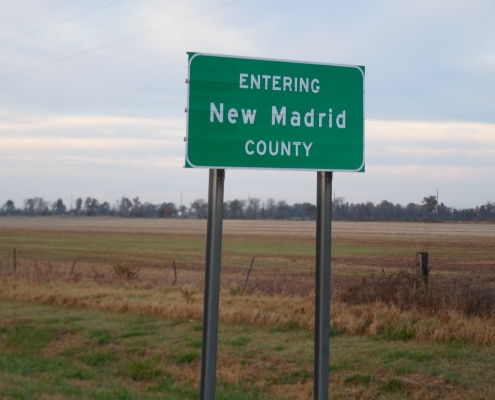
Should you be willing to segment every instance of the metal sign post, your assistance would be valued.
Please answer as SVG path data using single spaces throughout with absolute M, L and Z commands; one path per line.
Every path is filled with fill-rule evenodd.
M 315 335 L 314 358 L 314 400 L 328 400 L 330 342 L 330 289 L 331 267 L 331 229 L 332 207 L 331 200 L 333 172 L 317 172 L 317 206 L 316 229 L 316 270 L 315 301 Z
M 210 169 L 209 176 L 208 212 L 207 229 L 206 258 L 204 297 L 203 333 L 202 350 L 201 373 L 200 396 L 200 400 L 214 400 L 215 394 L 216 370 L 217 343 L 218 329 L 219 303 L 220 279 L 221 253 L 224 186 L 225 170 L 221 169 Z
M 218 326 L 224 178 L 225 168 L 254 169 L 277 169 L 317 171 L 317 198 L 315 324 L 314 400 L 328 400 L 330 341 L 330 290 L 331 224 L 332 210 L 331 199 L 333 171 L 365 172 L 365 90 L 365 66 L 307 63 L 293 61 L 239 57 L 198 53 L 188 53 L 189 62 L 187 120 L 185 168 L 210 168 L 206 260 L 202 359 L 200 396 L 202 400 L 214 400 Z

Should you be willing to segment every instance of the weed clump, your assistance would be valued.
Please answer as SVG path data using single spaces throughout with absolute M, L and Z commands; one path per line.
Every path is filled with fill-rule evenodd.
M 284 373 L 275 377 L 268 379 L 269 384 L 275 384 L 279 385 L 284 384 L 295 384 L 299 382 L 303 383 L 307 380 L 313 378 L 313 372 L 305 369 L 300 369 L 302 370 L 297 370 Z
M 189 352 L 181 353 L 177 356 L 176 361 L 179 364 L 188 364 L 199 358 L 199 353 L 195 351 L 193 351 Z
M 378 276 L 373 274 L 358 281 L 354 280 L 341 283 L 337 299 L 349 305 L 358 305 L 376 303 L 380 302 L 404 310 L 418 310 L 427 312 L 431 314 L 447 314 L 452 311 L 468 317 L 473 316 L 495 318 L 495 289 L 482 280 L 468 277 L 458 278 L 440 277 L 428 286 L 413 274 L 407 271 L 400 271 L 389 275 L 383 274 Z M 397 334 L 402 339 L 410 339 L 414 337 L 414 331 L 396 332 L 391 335 Z
M 117 357 L 116 356 L 115 351 L 111 350 L 112 351 L 91 351 L 81 356 L 81 361 L 85 363 L 86 365 L 91 366 L 100 366 L 116 361 Z
M 182 296 L 186 301 L 187 304 L 191 304 L 195 302 L 196 299 L 194 298 L 195 292 L 194 290 L 189 290 L 186 288 L 182 288 L 181 287 L 180 292 Z
M 42 328 L 37 327 L 29 322 L 23 321 L 13 326 L 10 330 L 5 329 L 6 335 L 5 343 L 9 348 L 14 349 L 22 353 L 29 353 L 41 350 L 47 346 L 52 340 L 56 338 L 57 334 L 54 329 Z
M 390 340 L 408 341 L 414 339 L 416 335 L 416 330 L 412 328 L 405 326 L 397 328 L 395 327 L 388 328 L 385 332 L 385 337 Z
M 136 381 L 146 381 L 155 379 L 163 375 L 162 369 L 154 365 L 148 360 L 143 360 L 135 359 L 126 365 L 119 375 L 130 378 Z
M 245 336 L 244 336 L 240 336 L 232 340 L 230 344 L 233 346 L 243 346 L 247 345 L 248 342 L 249 344 L 250 338 Z
M 118 264 L 119 265 L 114 265 L 112 268 L 115 275 L 118 279 L 119 279 L 120 283 L 127 282 L 131 282 L 137 279 L 137 278 L 139 274 L 140 268 L 138 267 L 127 266 Z
M 369 375 L 353 374 L 355 375 L 345 376 L 344 379 L 344 383 L 347 385 L 358 385 L 362 386 L 367 387 L 372 383 L 373 379 L 373 377 Z
M 403 382 L 401 379 L 397 378 L 394 378 L 387 380 L 381 387 L 382 390 L 389 393 L 394 393 L 400 391 L 403 387 Z
M 89 337 L 96 340 L 97 344 L 102 345 L 108 344 L 111 339 L 111 335 L 109 331 L 105 329 L 98 329 L 89 332 Z

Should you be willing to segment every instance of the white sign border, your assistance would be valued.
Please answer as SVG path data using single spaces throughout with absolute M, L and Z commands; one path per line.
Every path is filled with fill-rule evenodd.
M 193 168 L 224 169 L 236 169 L 269 170 L 296 171 L 314 171 L 337 172 L 359 172 L 365 165 L 365 99 L 365 75 L 363 71 L 359 66 L 354 65 L 323 63 L 299 61 L 252 57 L 229 55 L 224 55 L 208 53 L 201 53 L 187 52 L 187 54 L 194 53 L 188 64 L 188 78 L 187 101 L 186 135 L 185 139 L 186 143 L 186 151 L 185 149 L 186 162 Z M 217 57 L 269 61 L 295 63 L 304 64 L 321 65 L 354 68 L 358 69 L 361 73 L 363 77 L 363 161 L 360 167 L 354 170 L 333 169 L 293 168 L 254 167 L 237 167 L 215 166 L 196 166 L 188 159 L 188 145 L 189 141 L 188 137 L 189 119 L 190 113 L 189 104 L 190 82 L 190 72 L 192 61 L 198 56 Z

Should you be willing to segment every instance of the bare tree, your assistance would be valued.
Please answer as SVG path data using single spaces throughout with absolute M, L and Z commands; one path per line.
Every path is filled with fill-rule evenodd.
M 77 198 L 75 204 L 76 208 L 75 209 L 75 213 L 79 215 L 82 209 L 82 205 L 83 201 L 82 198 Z
M 88 216 L 95 216 L 97 213 L 99 207 L 99 203 L 97 199 L 89 197 L 87 197 L 84 205 L 87 217 Z
M 275 215 L 276 202 L 275 201 L 273 198 L 269 198 L 266 202 L 265 211 L 266 209 L 266 214 L 267 218 L 273 219 Z
M 110 213 L 110 205 L 108 202 L 104 202 L 100 204 L 98 208 L 98 213 L 102 215 L 106 215 Z
M 232 218 L 242 218 L 243 216 L 243 210 L 246 204 L 246 200 L 241 200 L 235 199 L 229 203 L 229 207 L 230 213 Z
M 34 201 L 31 197 L 30 199 L 25 199 L 24 202 L 24 209 L 27 214 L 33 215 L 34 213 Z
M 42 197 L 34 197 L 36 198 L 32 198 L 25 200 L 24 201 L 24 206 L 25 212 L 31 215 L 37 214 L 48 213 L 49 213 L 48 207 L 46 202 L 44 201 Z
M 289 216 L 290 207 L 285 200 L 281 200 L 277 203 L 276 210 L 276 217 L 279 218 L 288 218 Z
M 141 202 L 139 201 L 139 197 L 137 197 L 132 199 L 133 204 L 132 209 L 132 214 L 135 216 L 141 216 L 143 215 L 143 211 Z
M 97 199 L 93 198 L 92 198 L 90 206 L 91 215 L 96 215 L 99 207 L 99 201 Z
M 130 211 L 133 205 L 131 201 L 127 198 L 123 196 L 120 202 L 119 211 L 121 214 L 122 215 L 129 215 L 130 213 Z
M 434 194 L 430 196 L 426 197 L 422 200 L 423 206 L 429 218 L 431 218 L 432 214 L 435 210 L 437 205 L 437 198 Z
M 15 212 L 15 208 L 14 201 L 10 200 L 6 200 L 8 201 L 2 206 L 2 212 L 4 212 L 6 214 L 11 214 Z
M 310 219 L 314 219 L 316 218 L 317 206 L 309 203 L 305 203 L 304 208 L 304 209 L 309 215 Z
M 249 201 L 249 207 L 250 205 L 252 212 L 254 220 L 255 219 L 257 218 L 261 200 L 258 198 L 250 198 Z
M 161 218 L 169 218 L 173 216 L 176 212 L 176 208 L 174 202 L 169 202 L 171 203 L 163 203 L 158 210 L 157 215 Z
M 46 212 L 47 211 L 47 204 L 42 197 L 35 197 L 34 200 L 34 209 L 36 213 L 41 214 Z
M 197 199 L 192 203 L 191 204 L 191 210 L 196 213 L 196 217 L 199 218 L 206 218 L 207 216 L 207 208 L 208 204 L 207 203 L 204 199 L 200 198 L 201 199 Z
M 345 213 L 344 210 L 345 198 L 343 197 L 338 197 L 334 199 L 333 206 L 334 214 L 334 218 L 338 218 L 343 217 Z
M 52 211 L 56 214 L 64 214 L 66 211 L 66 207 L 63 202 L 62 199 L 58 199 L 52 206 Z
M 368 201 L 365 205 L 367 216 L 372 219 L 373 219 L 374 215 L 373 216 L 374 207 L 374 203 L 370 201 Z

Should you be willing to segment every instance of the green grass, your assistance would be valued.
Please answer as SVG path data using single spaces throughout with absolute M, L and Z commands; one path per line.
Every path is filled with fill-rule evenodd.
M 250 342 L 250 338 L 245 336 L 240 336 L 236 338 L 232 340 L 231 340 L 230 344 L 233 346 L 245 346 Z
M 276 384 L 294 384 L 301 381 L 303 382 L 308 379 L 312 379 L 314 374 L 306 369 L 302 369 L 300 370 L 292 371 L 281 374 L 273 377 L 269 379 L 269 383 Z
M 70 309 L 1 301 L 0 313 L 0 398 L 25 399 L 58 396 L 62 398 L 101 399 L 195 399 L 199 396 L 197 384 L 188 380 L 184 381 L 180 375 L 174 376 L 166 370 L 176 363 L 187 364 L 198 360 L 200 352 L 183 350 L 176 355 L 181 337 L 189 336 L 186 346 L 200 347 L 200 332 L 194 329 L 196 324 L 186 322 L 179 324 L 147 317 Z M 267 399 L 272 398 L 261 391 L 241 385 L 220 383 L 217 392 L 220 399 Z M 146 343 L 141 342 L 144 333 L 148 339 Z
M 401 379 L 395 378 L 391 378 L 393 379 L 388 379 L 386 382 L 381 385 L 381 389 L 386 392 L 390 393 L 394 393 L 400 391 L 403 387 L 403 382 Z
M 79 359 L 84 363 L 89 366 L 102 366 L 117 360 L 116 352 L 112 350 L 108 351 L 93 350 L 93 349 L 88 352 L 81 355 Z
M 200 357 L 200 353 L 196 351 L 189 351 L 185 352 L 182 352 L 177 355 L 176 362 L 179 364 L 188 364 L 194 361 Z
M 106 344 L 110 341 L 111 337 L 111 335 L 109 331 L 105 329 L 97 329 L 89 332 L 89 337 L 93 339 L 95 339 L 97 344 L 102 345 Z
M 29 399 L 43 396 L 79 399 L 194 399 L 198 397 L 201 333 L 197 328 L 198 323 L 185 320 L 178 324 L 174 321 L 136 315 L 103 312 L 2 301 L 0 308 L 0 398 Z M 438 392 L 438 398 L 447 398 L 453 387 L 459 393 L 478 393 L 472 398 L 495 397 L 494 349 L 470 346 L 460 343 L 442 345 L 417 343 L 412 340 L 391 340 L 385 336 L 367 338 L 339 333 L 331 338 L 330 380 L 336 397 L 343 396 L 349 390 L 357 389 L 371 398 L 407 398 L 413 395 L 415 389 L 409 385 L 407 378 L 418 374 L 435 383 L 431 390 Z M 222 363 L 241 366 L 247 372 L 234 382 L 218 380 L 217 399 L 270 399 L 270 388 L 275 386 L 288 387 L 312 383 L 313 351 L 313 340 L 310 332 L 298 328 L 283 326 L 280 330 L 243 325 L 219 324 L 218 368 L 223 368 Z M 195 379 L 184 378 L 184 371 L 191 368 L 195 371 Z M 252 385 L 264 381 L 261 385 Z
M 120 375 L 124 377 L 128 377 L 136 381 L 146 381 L 155 379 L 161 377 L 163 374 L 163 370 L 159 367 L 154 364 L 151 360 L 134 359 L 126 364 L 122 371 Z
M 355 374 L 353 375 L 349 375 L 344 377 L 344 381 L 346 385 L 358 385 L 368 387 L 371 383 L 373 381 L 373 377 L 369 375 Z
M 198 338 L 193 338 L 189 336 L 186 336 L 184 339 L 188 346 L 190 346 L 196 348 L 201 348 L 202 346 L 202 340 Z
M 390 340 L 399 340 L 406 341 L 414 339 L 416 335 L 416 331 L 412 328 L 408 327 L 401 327 L 399 328 L 392 328 L 385 331 L 383 335 L 386 338 Z
M 287 323 L 279 325 L 275 327 L 270 328 L 270 332 L 287 332 L 300 330 L 301 328 L 298 322 L 294 321 L 292 321 Z
M 56 337 L 57 334 L 56 329 L 36 326 L 33 322 L 22 321 L 15 325 L 10 329 L 6 330 L 5 346 L 16 350 L 19 352 L 26 353 L 35 352 L 43 348 L 52 340 Z

